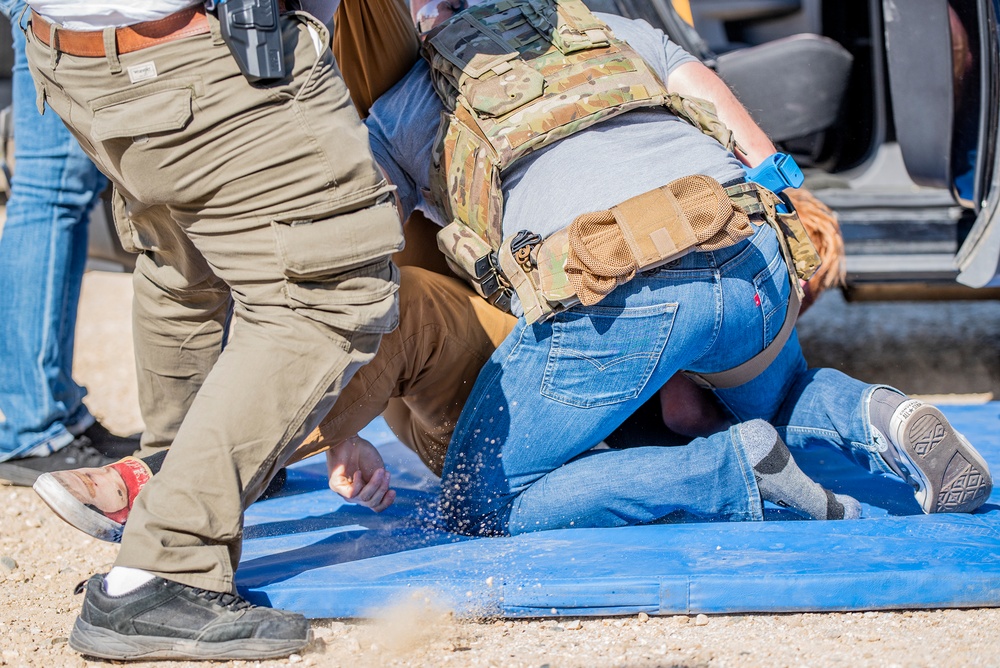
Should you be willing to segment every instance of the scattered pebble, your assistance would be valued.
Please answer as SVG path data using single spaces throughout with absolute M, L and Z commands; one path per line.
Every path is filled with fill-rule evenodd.
M 565 629 L 570 630 L 578 630 L 582 629 L 582 622 L 579 620 L 574 620 L 569 622 L 565 625 Z
M 509 621 L 505 621 L 503 625 L 507 628 L 512 628 L 516 625 L 513 621 L 507 620 Z
M 681 624 L 688 624 L 690 621 L 690 617 L 686 615 L 678 615 L 674 617 L 676 621 Z
M 704 614 L 698 614 L 695 619 L 695 626 L 706 626 L 709 622 L 709 618 Z
M 637 617 L 638 621 L 642 623 L 646 623 L 649 619 L 649 615 L 648 614 L 644 612 L 640 612 Z
M 18 566 L 17 562 L 11 557 L 7 555 L 2 555 L 4 556 L 0 556 L 0 572 L 3 572 L 4 574 L 8 574 L 15 570 Z
M 301 655 L 297 654 L 291 654 L 288 658 L 288 662 L 291 663 L 297 663 L 302 662 L 302 658 Z

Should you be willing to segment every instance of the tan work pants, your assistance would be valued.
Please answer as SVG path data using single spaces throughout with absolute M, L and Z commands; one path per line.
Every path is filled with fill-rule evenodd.
M 84 59 L 50 49 L 28 32 L 27 55 L 40 95 L 63 120 L 118 191 L 115 221 L 125 247 L 140 252 L 135 275 L 135 337 L 141 408 L 149 431 L 145 444 L 172 445 L 161 470 L 139 494 L 125 530 L 117 565 L 140 568 L 181 583 L 218 591 L 231 591 L 241 543 L 243 510 L 332 406 L 346 381 L 374 355 L 382 334 L 395 328 L 398 272 L 387 257 L 402 246 L 399 221 L 329 49 L 327 29 L 306 14 L 292 13 L 280 17 L 291 77 L 273 86 L 251 86 L 240 73 L 211 16 L 212 33 L 156 45 L 131 53 Z M 220 355 L 223 324 L 232 302 L 235 333 Z
M 317 453 L 353 435 L 384 411 L 386 420 L 401 441 L 414 450 L 435 474 L 440 475 L 452 431 L 482 367 L 514 326 L 516 319 L 490 305 L 461 281 L 416 267 L 403 267 L 399 294 L 400 324 L 396 330 L 384 336 L 376 357 L 355 374 L 330 412 L 296 452 L 293 459 L 299 460 Z
M 419 58 L 419 42 L 407 3 L 399 0 L 342 0 L 338 6 L 334 18 L 333 52 L 341 69 L 358 112 L 364 118 L 375 101 L 404 76 Z

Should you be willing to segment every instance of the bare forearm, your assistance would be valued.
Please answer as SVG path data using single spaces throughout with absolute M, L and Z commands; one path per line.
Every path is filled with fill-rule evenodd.
M 736 152 L 737 157 L 750 167 L 754 167 L 770 155 L 776 152 L 774 145 L 754 121 L 726 84 L 711 70 L 698 62 L 690 62 L 677 67 L 670 75 L 667 82 L 668 90 L 690 97 L 705 99 L 714 104 L 720 120 L 732 131 L 738 145 Z

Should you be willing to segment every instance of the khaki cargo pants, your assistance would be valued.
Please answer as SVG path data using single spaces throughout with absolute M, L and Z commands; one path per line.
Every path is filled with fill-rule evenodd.
M 121 54 L 114 53 L 114 34 L 105 32 L 106 57 L 75 57 L 44 46 L 28 31 L 27 55 L 40 97 L 64 120 L 90 156 L 117 187 L 115 218 L 123 245 L 140 254 L 135 272 L 134 330 L 145 448 L 172 445 L 162 469 L 137 498 L 123 537 L 117 565 L 140 568 L 185 584 L 220 591 L 231 591 L 241 543 L 243 511 L 329 409 L 355 371 L 374 356 L 382 335 L 396 327 L 398 271 L 387 257 L 402 246 L 399 221 L 387 187 L 371 158 L 365 133 L 331 55 L 327 30 L 307 14 L 287 13 L 281 19 L 290 77 L 276 85 L 255 88 L 240 73 L 211 16 L 212 32 Z M 222 336 L 230 305 L 233 309 L 233 334 L 223 351 Z

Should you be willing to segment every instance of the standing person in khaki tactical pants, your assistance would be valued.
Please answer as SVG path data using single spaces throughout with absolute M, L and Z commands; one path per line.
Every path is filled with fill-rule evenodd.
M 403 244 L 390 190 L 371 159 L 365 135 L 331 55 L 326 27 L 304 12 L 283 13 L 278 20 L 287 75 L 269 83 L 250 84 L 225 43 L 216 17 L 191 0 L 116 2 L 66 4 L 33 0 L 27 21 L 27 53 L 40 100 L 62 117 L 91 158 L 116 186 L 115 218 L 123 244 L 139 254 L 135 276 L 134 326 L 141 408 L 146 425 L 143 446 L 172 445 L 160 472 L 135 499 L 116 565 L 108 575 L 92 577 L 70 643 L 84 654 L 120 659 L 167 657 L 255 659 L 289 654 L 307 645 L 310 629 L 302 616 L 252 606 L 234 594 L 233 571 L 239 559 L 243 511 L 330 407 L 351 375 L 374 356 L 382 334 L 396 326 L 398 273 L 388 257 Z M 222 352 L 226 316 L 233 304 L 234 334 Z

